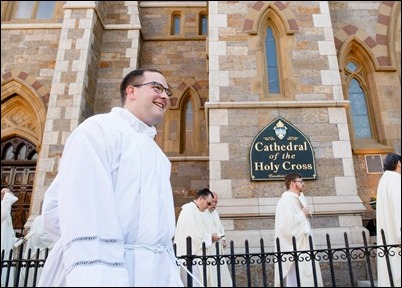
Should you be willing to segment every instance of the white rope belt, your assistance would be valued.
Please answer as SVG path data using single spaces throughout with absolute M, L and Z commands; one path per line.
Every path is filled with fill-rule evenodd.
M 204 286 L 187 268 L 183 265 L 181 261 L 178 260 L 175 256 L 172 251 L 172 247 L 170 247 L 162 245 L 154 245 L 154 246 L 142 244 L 137 244 L 133 245 L 124 245 L 125 250 L 130 250 L 143 249 L 151 251 L 155 253 L 155 254 L 167 252 L 176 263 L 179 263 L 180 266 L 197 282 L 200 287 L 204 287 Z
M 155 253 L 155 254 L 167 252 L 169 251 L 169 247 L 168 247 L 164 245 L 154 245 L 154 246 L 142 244 L 137 244 L 133 245 L 124 245 L 125 250 L 133 250 L 140 249 L 149 250 Z

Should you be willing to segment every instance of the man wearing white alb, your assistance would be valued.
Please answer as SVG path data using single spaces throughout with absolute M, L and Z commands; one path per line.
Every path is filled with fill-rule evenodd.
M 381 230 L 383 230 L 385 235 L 386 244 L 401 244 L 401 155 L 394 153 L 389 153 L 384 160 L 384 173 L 381 178 L 378 185 L 377 192 L 376 217 L 377 241 L 377 245 L 383 245 Z M 391 271 L 388 271 L 387 260 L 382 249 L 378 249 L 377 265 L 378 271 L 378 287 L 391 287 L 389 272 L 392 272 L 393 281 L 394 287 L 401 287 L 401 249 L 395 247 L 390 250 L 389 260 Z
M 1 191 L 1 198 L 2 196 L 1 203 L 1 251 L 5 250 L 4 257 L 5 259 L 9 259 L 9 253 L 17 239 L 14 231 L 13 226 L 11 214 L 11 210 L 12 206 L 18 199 L 8 188 L 3 188 Z M 7 276 L 6 269 L 2 269 L 1 282 L 1 286 L 5 288 L 6 276 Z M 8 286 L 12 286 L 13 281 L 14 279 L 13 274 L 11 269 L 10 277 L 8 282 Z
M 224 254 L 224 250 L 227 246 L 227 242 L 225 234 L 224 227 L 220 219 L 219 214 L 216 209 L 218 202 L 218 196 L 216 192 L 212 192 L 214 197 L 207 209 L 203 213 L 204 218 L 207 231 L 212 234 L 216 233 L 221 237 L 218 241 L 219 245 L 219 253 L 220 255 Z M 214 264 L 207 265 L 208 269 L 207 274 L 208 282 L 207 280 L 208 287 L 232 287 L 233 285 L 232 280 L 228 266 L 226 262 L 227 258 L 223 258 L 221 262 L 219 267 L 220 271 L 220 281 L 218 284 L 218 266 Z M 215 242 L 208 250 L 207 254 L 212 255 L 217 255 L 216 244 Z
M 309 236 L 312 235 L 308 217 L 311 213 L 310 209 L 305 205 L 307 204 L 303 196 L 300 198 L 304 185 L 301 175 L 296 173 L 291 173 L 285 176 L 285 183 L 287 191 L 283 192 L 281 197 L 277 204 L 275 216 L 275 247 L 276 245 L 276 239 L 279 238 L 281 252 L 290 251 L 294 250 L 292 241 L 293 235 L 296 240 L 296 250 L 310 250 L 309 241 Z M 284 286 L 289 287 L 297 287 L 295 262 L 285 257 L 286 261 L 281 262 L 283 276 Z M 311 262 L 305 260 L 298 262 L 301 287 L 311 287 L 315 286 L 312 266 Z M 317 281 L 317 286 L 322 288 L 323 284 L 320 267 L 318 261 L 315 262 Z M 280 286 L 280 277 L 278 263 L 275 263 L 275 276 L 274 283 L 275 287 Z
M 28 254 L 30 255 L 29 259 L 45 259 L 47 251 L 49 252 L 53 246 L 54 242 L 49 237 L 43 230 L 42 219 L 42 215 L 38 215 L 33 221 L 30 229 L 28 234 L 23 238 L 19 241 L 26 241 L 25 250 L 25 259 L 28 259 Z M 33 283 L 34 279 L 34 272 L 31 268 L 29 274 L 27 281 L 26 281 L 26 272 L 23 267 L 20 274 L 20 284 L 24 285 L 25 281 L 29 287 L 31 286 L 36 287 L 37 283 Z M 36 282 L 39 279 L 43 269 L 42 267 L 37 267 Z M 30 263 L 33 265 L 38 264 L 35 262 Z M 39 248 L 39 254 L 37 253 Z
M 187 237 L 190 236 L 191 238 L 192 251 L 193 255 L 202 255 L 202 244 L 205 243 L 207 249 L 211 247 L 214 243 L 220 239 L 219 233 L 212 233 L 207 230 L 203 213 L 212 202 L 214 195 L 209 189 L 205 188 L 197 191 L 196 199 L 182 206 L 177 222 L 176 230 L 174 240 L 178 256 L 187 255 Z M 193 287 L 203 287 L 205 282 L 203 278 L 203 270 L 202 266 L 197 264 L 193 266 L 193 271 L 192 275 L 193 281 Z M 187 268 L 183 266 L 180 270 L 183 283 L 187 286 Z
M 169 103 L 169 97 L 174 95 L 161 71 L 150 69 L 138 69 L 130 72 L 123 79 L 120 85 L 122 108 L 116 107 L 109 113 L 92 116 L 79 125 L 70 135 L 66 142 L 57 176 L 45 194 L 42 214 L 45 232 L 57 241 L 53 247 L 46 262 L 38 286 L 47 287 L 91 286 L 96 287 L 182 287 L 174 254 L 172 241 L 175 230 L 175 217 L 172 188 L 170 183 L 171 163 L 155 141 L 156 131 L 155 125 L 161 121 Z

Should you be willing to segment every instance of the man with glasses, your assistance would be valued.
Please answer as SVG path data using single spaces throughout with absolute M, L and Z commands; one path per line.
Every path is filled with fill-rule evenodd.
M 198 191 L 195 200 L 183 205 L 177 221 L 176 231 L 174 239 L 174 243 L 176 244 L 177 256 L 187 255 L 187 237 L 191 236 L 192 254 L 195 255 L 202 255 L 202 243 L 205 242 L 206 248 L 210 248 L 215 242 L 220 240 L 220 235 L 217 233 L 211 233 L 206 228 L 203 212 L 211 205 L 214 198 L 213 194 L 209 189 L 205 188 Z M 204 279 L 202 278 L 203 272 L 202 265 L 195 265 L 193 268 L 193 273 L 189 275 L 193 276 L 193 287 L 199 287 L 204 286 Z M 188 267 L 183 266 L 180 270 L 181 278 L 186 287 L 187 285 L 187 279 Z M 199 262 L 200 258 L 196 260 Z
M 170 181 L 171 171 L 171 163 L 154 140 L 156 133 L 155 125 L 161 121 L 167 109 L 172 92 L 164 76 L 160 71 L 152 69 L 131 70 L 121 81 L 120 88 L 122 107 L 114 107 L 110 113 L 96 115 L 87 119 L 72 132 L 65 145 L 58 174 L 46 192 L 43 207 L 43 223 L 45 232 L 53 238 L 56 242 L 48 257 L 38 286 L 49 287 L 168 287 L 183 287 L 174 255 L 172 239 L 175 231 L 175 216 L 172 190 Z
M 276 251 L 294 251 L 292 240 L 295 236 L 296 244 L 296 250 L 310 250 L 309 241 L 309 236 L 312 235 L 308 217 L 311 213 L 304 199 L 300 199 L 304 185 L 301 174 L 291 173 L 285 176 L 285 183 L 287 190 L 282 195 L 277 204 L 275 216 L 275 241 Z M 275 261 L 275 286 L 294 287 L 298 287 L 295 263 L 294 259 L 289 254 L 285 254 L 279 261 Z M 298 263 L 300 282 L 300 287 L 322 287 L 323 285 L 320 267 L 318 261 L 315 262 L 317 283 L 314 283 L 314 278 L 312 264 L 308 259 L 310 256 L 306 254 L 301 254 L 301 259 Z M 280 275 L 278 264 L 282 266 L 282 275 Z M 279 238 L 279 248 L 276 241 Z
M 218 202 L 218 196 L 216 192 L 213 192 L 214 198 L 211 203 L 208 207 L 203 214 L 204 218 L 204 222 L 206 226 L 207 231 L 211 233 L 216 233 L 220 236 L 219 245 L 219 255 L 223 255 L 227 244 L 224 227 L 220 219 L 220 216 L 216 209 Z M 207 266 L 207 274 L 208 282 L 207 280 L 208 287 L 232 287 L 233 285 L 231 276 L 230 271 L 226 262 L 226 258 L 221 258 L 224 259 L 220 261 L 221 265 L 217 265 L 215 260 L 211 259 L 211 264 Z M 218 255 L 215 242 L 208 250 L 207 254 L 212 255 Z M 218 268 L 220 271 L 220 277 L 218 277 Z

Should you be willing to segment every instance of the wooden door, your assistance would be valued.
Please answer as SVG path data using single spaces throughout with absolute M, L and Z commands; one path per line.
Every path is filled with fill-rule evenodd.
M 2 158 L 1 162 L 1 188 L 9 188 L 14 194 L 18 198 L 17 202 L 12 205 L 11 214 L 13 221 L 13 226 L 19 237 L 23 234 L 24 226 L 29 216 L 29 213 L 35 174 L 37 154 L 36 147 L 29 141 L 18 136 L 14 136 L 7 139 L 2 139 L 1 144 L 1 154 Z

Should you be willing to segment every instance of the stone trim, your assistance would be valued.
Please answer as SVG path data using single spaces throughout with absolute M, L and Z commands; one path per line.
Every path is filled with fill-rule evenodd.
M 2 119 L 2 136 L 7 136 L 16 133 L 34 143 L 39 151 L 41 145 L 41 141 L 44 131 L 44 126 L 47 110 L 47 104 L 49 100 L 49 89 L 34 77 L 18 69 L 14 69 L 3 74 L 1 79 Z M 13 96 L 15 94 L 18 96 Z
M 178 96 L 174 95 L 170 98 L 171 103 L 170 110 L 174 110 L 181 109 L 181 104 L 182 106 L 183 100 L 187 100 L 182 97 L 188 94 L 188 90 L 191 90 L 193 95 L 197 96 L 192 98 L 196 101 L 197 101 L 197 105 L 199 109 L 203 109 L 205 105 L 205 103 L 207 99 L 202 97 L 199 93 L 203 91 L 206 93 L 200 93 L 202 94 L 206 94 L 207 96 L 207 89 L 203 87 L 204 86 L 199 83 L 199 81 L 194 81 L 193 79 L 189 78 L 177 85 L 176 90 L 180 91 Z
M 371 37 L 364 31 L 353 25 L 346 25 L 339 31 L 334 36 L 335 45 L 338 52 L 344 44 L 351 37 L 355 36 L 369 47 L 374 54 L 378 67 L 389 68 L 385 70 L 395 69 L 393 62 L 392 64 L 388 52 L 387 46 L 388 42 L 388 34 L 390 23 L 392 8 L 396 1 L 383 1 L 379 8 L 379 12 L 376 27 L 376 40 Z
M 16 80 L 17 82 L 21 82 L 28 87 L 33 90 L 37 94 L 39 99 L 46 105 L 48 104 L 50 94 L 49 93 L 49 89 L 47 88 L 43 85 L 34 77 L 25 72 L 22 71 L 18 69 L 14 69 L 14 70 L 9 71 L 1 75 L 1 84 L 2 86 L 11 81 Z
M 234 217 L 239 218 L 246 218 L 250 216 L 274 216 L 277 203 L 280 197 L 260 198 L 249 198 L 227 199 L 220 196 L 219 203 L 219 212 L 222 218 L 230 218 Z M 337 196 L 305 196 L 314 215 L 333 215 L 338 216 L 342 214 L 359 213 L 363 213 L 366 209 L 358 195 L 341 195 Z
M 250 34 L 257 34 L 258 30 L 258 26 L 264 16 L 268 10 L 272 10 L 282 19 L 288 35 L 292 34 L 299 29 L 297 21 L 291 10 L 287 8 L 285 3 L 281 1 L 276 1 L 273 3 L 266 3 L 265 5 L 263 1 L 256 1 L 249 10 L 245 18 L 243 26 L 243 31 L 247 32 Z
M 339 101 L 270 101 L 248 102 L 218 102 L 220 103 L 206 102 L 205 105 L 206 109 L 237 109 L 250 108 L 254 109 L 261 108 L 286 108 L 307 107 L 311 108 L 324 107 L 348 107 L 350 102 L 347 100 L 341 100 Z

